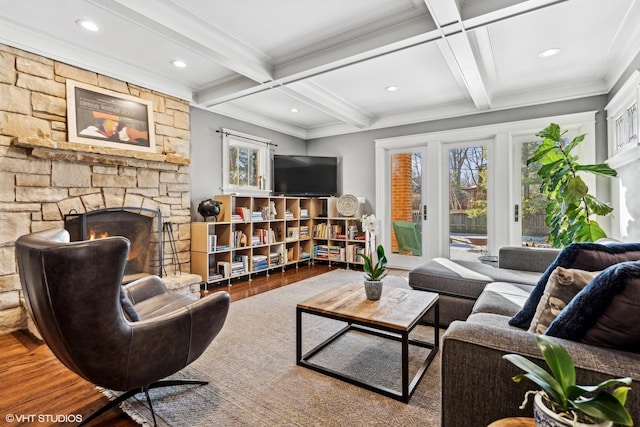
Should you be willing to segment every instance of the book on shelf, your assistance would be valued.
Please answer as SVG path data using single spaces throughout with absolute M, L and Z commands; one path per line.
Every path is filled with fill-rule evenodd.
M 259 228 L 254 230 L 254 236 L 258 236 L 259 240 L 259 244 L 265 244 L 276 243 L 276 237 L 274 232 L 272 228 L 266 229 L 261 229 Z M 252 237 L 252 242 L 256 242 L 255 241 Z
M 309 226 L 300 226 L 299 229 L 299 238 L 301 239 L 305 239 L 309 238 Z
M 251 219 L 251 210 L 245 207 L 236 207 L 236 214 L 239 215 L 242 220 L 242 221 L 247 222 Z
M 233 233 L 233 246 L 234 248 L 245 247 L 247 244 L 247 238 L 245 234 L 240 230 L 235 230 Z
M 278 265 L 282 264 L 282 254 L 281 254 L 277 252 L 271 252 L 269 255 L 269 267 L 274 267 Z
M 285 218 L 286 220 L 290 220 L 294 219 L 294 217 L 293 213 L 289 210 L 288 210 L 286 211 L 285 212 Z
M 222 279 L 225 277 L 223 275 L 218 273 L 214 271 L 210 271 L 209 273 L 208 280 L 209 282 Z
M 328 256 L 329 260 L 335 261 L 339 261 L 344 262 L 345 260 L 345 248 L 338 246 L 329 246 L 328 251 Z
M 242 222 L 243 220 L 241 216 L 240 215 L 236 213 L 231 215 L 231 221 L 234 222 Z
M 235 255 L 234 257 L 234 261 L 241 263 L 243 273 L 248 273 L 250 269 L 249 260 L 249 256 L 247 255 Z
M 300 209 L 300 217 L 303 218 L 309 218 L 309 216 L 308 209 Z
M 223 261 L 219 261 L 217 264 L 217 268 L 218 274 L 220 274 L 225 278 L 231 277 L 231 263 L 229 262 Z
M 231 277 L 236 277 L 241 275 L 245 273 L 244 265 L 242 261 L 235 261 L 231 263 Z
M 287 241 L 294 241 L 299 239 L 299 228 L 297 227 L 288 227 L 287 230 Z
M 253 255 L 252 259 L 253 261 L 253 270 L 256 271 L 262 270 L 266 269 L 268 264 L 268 260 L 266 255 Z
M 252 221 L 265 221 L 269 219 L 269 212 L 270 212 L 269 208 L 264 208 L 260 207 L 257 211 L 253 211 L 251 217 Z
M 209 252 L 215 252 L 217 247 L 217 235 L 213 234 L 215 235 L 209 235 L 209 241 L 208 245 L 209 249 Z
M 314 245 L 313 250 L 313 254 L 314 258 L 323 259 L 328 259 L 329 254 L 329 250 L 327 245 Z
M 348 244 L 346 247 L 346 261 L 353 263 L 362 263 L 363 261 L 360 255 L 365 255 L 365 249 L 363 245 Z

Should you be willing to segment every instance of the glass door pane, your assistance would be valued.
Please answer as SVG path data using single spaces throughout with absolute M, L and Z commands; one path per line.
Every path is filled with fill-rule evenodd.
M 488 241 L 487 228 L 487 146 L 465 146 L 449 149 L 449 217 L 450 259 L 477 261 L 479 256 L 486 254 Z
M 422 166 L 424 161 L 423 150 L 399 152 L 389 155 L 390 163 L 390 199 L 391 205 L 390 214 L 391 220 L 389 225 L 391 238 L 392 253 L 400 257 L 414 257 L 421 258 L 423 254 L 423 174 Z
M 532 142 L 526 142 L 521 145 L 521 204 L 520 204 L 522 223 L 522 246 L 548 246 L 548 241 L 549 229 L 545 222 L 545 211 L 547 203 L 546 197 L 540 191 L 541 180 L 537 172 L 540 167 L 539 163 L 532 164 L 527 166 L 527 159 L 531 158 L 541 142 L 536 141 Z

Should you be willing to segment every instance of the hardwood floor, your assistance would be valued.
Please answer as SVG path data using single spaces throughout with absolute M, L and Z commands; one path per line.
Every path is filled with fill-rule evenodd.
M 108 401 L 93 385 L 70 371 L 55 358 L 47 346 L 36 341 L 27 333 L 20 331 L 0 336 L 0 425 L 16 426 L 21 425 L 77 425 L 73 420 L 76 416 L 87 417 Z M 317 264 L 279 272 L 255 276 L 252 281 L 233 282 L 231 286 L 210 289 L 204 293 L 216 291 L 222 289 L 229 291 L 234 301 L 286 285 L 336 269 L 325 264 Z M 118 408 L 102 415 L 92 426 L 102 426 L 131 427 L 138 425 Z M 390 274 L 406 277 L 408 272 L 400 270 L 391 270 Z M 65 423 L 55 422 L 50 417 L 61 417 L 71 422 Z M 12 416 L 18 418 L 22 417 L 22 424 L 16 420 L 9 422 Z

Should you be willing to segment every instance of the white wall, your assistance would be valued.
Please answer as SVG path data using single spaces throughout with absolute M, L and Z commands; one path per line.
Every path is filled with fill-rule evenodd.
M 193 221 L 201 221 L 202 217 L 197 212 L 197 207 L 200 201 L 222 193 L 221 189 L 222 183 L 222 134 L 215 131 L 225 128 L 269 139 L 276 145 L 274 152 L 280 154 L 306 154 L 306 144 L 304 140 L 234 119 L 223 116 L 198 108 L 190 107 L 191 131 L 191 217 Z
M 271 139 L 277 144 L 275 152 L 281 154 L 302 154 L 328 156 L 339 157 L 338 188 L 340 194 L 353 194 L 366 200 L 363 213 L 375 212 L 375 159 L 374 140 L 376 139 L 455 129 L 587 111 L 599 111 L 596 115 L 596 162 L 603 162 L 607 156 L 606 121 L 604 110 L 608 97 L 604 95 L 573 100 L 447 119 L 316 139 L 307 141 L 197 108 L 191 108 L 191 210 L 192 220 L 202 220 L 196 210 L 199 201 L 221 193 L 221 134 L 215 132 L 223 127 L 246 133 Z M 603 200 L 610 200 L 610 184 L 604 179 L 599 179 L 596 183 L 597 192 Z

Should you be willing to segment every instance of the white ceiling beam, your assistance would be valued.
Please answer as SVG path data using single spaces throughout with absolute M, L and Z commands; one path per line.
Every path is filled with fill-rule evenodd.
M 437 43 L 450 69 L 460 83 L 461 80 L 478 110 L 488 110 L 491 105 L 487 89 L 474 54 L 467 34 L 461 24 L 460 12 L 456 0 L 424 0 L 437 25 L 441 29 L 442 40 Z
M 305 80 L 317 75 L 434 40 L 440 36 L 435 25 L 426 13 L 417 13 L 414 9 L 391 16 L 362 28 L 357 29 L 315 45 L 305 47 L 307 54 L 293 52 L 288 59 L 284 58 L 281 64 L 274 67 L 274 80 L 260 85 L 246 87 L 241 83 L 236 91 L 228 87 L 228 82 L 224 82 L 200 91 L 195 95 L 199 104 L 209 106 L 216 105 L 251 94 Z M 320 98 L 314 102 L 311 98 L 314 91 L 304 90 L 304 94 L 298 94 L 301 101 L 311 105 L 324 105 L 319 109 L 334 117 L 342 117 L 360 127 L 369 119 L 366 113 L 355 111 L 352 106 L 345 106 L 343 101 L 330 94 L 318 92 Z M 288 95 L 293 96 L 294 89 L 289 88 Z M 334 111 L 328 105 L 334 105 L 338 110 Z
M 468 37 L 466 33 L 459 33 L 446 37 L 444 43 L 437 43 L 441 49 L 448 49 L 452 52 L 455 62 L 447 62 L 452 72 L 460 75 L 468 92 L 477 108 L 480 110 L 485 110 L 490 108 L 490 99 L 479 67 L 472 50 Z
M 425 3 L 437 25 L 441 28 L 460 22 L 461 18 L 460 10 L 459 10 L 457 2 L 454 0 L 425 0 Z
M 271 86 L 263 85 L 257 85 L 254 81 L 242 76 L 237 76 L 231 79 L 225 80 L 214 85 L 198 91 L 193 95 L 196 103 L 203 106 L 210 107 L 268 89 Z
M 175 3 L 156 0 L 138 0 L 134 2 L 121 0 L 90 0 L 90 2 L 135 24 L 143 26 L 162 35 L 170 32 L 170 38 L 180 42 L 187 48 L 199 53 L 214 60 L 220 64 L 252 80 L 261 83 L 273 80 L 272 67 L 253 50 L 186 10 Z
M 570 0 L 482 0 L 484 1 L 464 2 L 460 12 L 465 29 L 469 30 L 481 26 L 520 15 L 565 2 Z
M 274 88 L 288 96 L 340 120 L 344 122 L 360 128 L 368 127 L 371 123 L 373 118 L 369 115 L 358 108 L 348 103 L 320 86 L 309 81 L 305 81 L 285 86 L 279 86 Z
M 209 111 L 259 126 L 274 130 L 286 134 L 302 139 L 307 139 L 307 132 L 305 129 L 277 120 L 269 118 L 264 115 L 233 104 L 228 103 L 215 106 L 215 107 L 206 109 Z
M 289 59 L 285 58 L 274 67 L 274 78 L 283 83 L 310 77 L 356 63 L 367 60 L 430 41 L 438 36 L 436 24 L 432 22 L 426 13 L 403 21 L 390 20 L 384 25 L 377 25 L 373 28 L 360 29 L 344 33 L 340 37 L 325 41 L 321 45 L 309 46 L 306 52 L 294 55 Z

